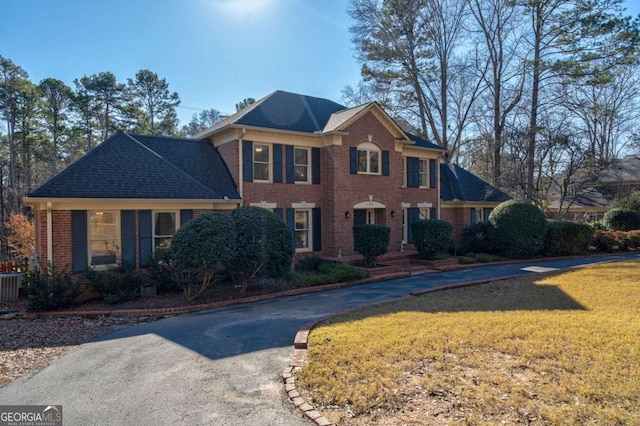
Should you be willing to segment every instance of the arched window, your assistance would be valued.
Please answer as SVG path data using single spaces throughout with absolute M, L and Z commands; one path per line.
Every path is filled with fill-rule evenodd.
M 358 174 L 380 174 L 381 167 L 380 164 L 381 163 L 380 158 L 381 151 L 379 147 L 373 143 L 365 142 L 357 146 L 357 170 Z

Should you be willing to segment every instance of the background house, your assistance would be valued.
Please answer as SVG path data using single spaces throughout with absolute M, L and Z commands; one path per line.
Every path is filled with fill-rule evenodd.
M 143 267 L 150 252 L 166 244 L 180 224 L 205 211 L 230 210 L 240 205 L 270 208 L 291 227 L 297 254 L 312 253 L 325 256 L 346 256 L 354 253 L 352 227 L 360 222 L 388 225 L 391 231 L 390 251 L 400 251 L 412 242 L 411 224 L 421 218 L 442 218 L 452 222 L 456 233 L 476 220 L 484 220 L 487 211 L 505 199 L 506 195 L 457 166 L 439 164 L 446 151 L 422 138 L 406 133 L 375 101 L 350 109 L 329 100 L 281 91 L 276 91 L 191 139 L 160 137 L 119 132 L 28 196 L 24 202 L 35 210 L 38 247 L 43 262 L 51 260 L 56 267 L 69 267 L 75 272 L 111 264 L 120 258 Z

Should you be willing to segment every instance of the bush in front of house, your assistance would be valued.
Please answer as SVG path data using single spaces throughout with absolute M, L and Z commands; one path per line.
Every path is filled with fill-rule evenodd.
M 488 231 L 489 224 L 486 222 L 481 222 L 465 227 L 462 232 L 462 244 L 468 252 L 477 253 L 486 253 L 490 252 L 489 239 L 489 229 Z
M 104 271 L 97 271 L 92 269 L 87 271 L 86 278 L 91 288 L 98 293 L 105 302 L 109 304 L 113 304 L 133 300 L 140 297 L 140 287 L 143 282 L 142 278 L 136 273 L 133 265 L 124 262 L 123 264 Z
M 640 216 L 636 211 L 629 209 L 615 208 L 606 212 L 603 217 L 602 223 L 606 230 L 611 231 L 628 231 L 640 229 Z
M 353 226 L 353 232 L 354 242 L 358 251 L 364 258 L 365 266 L 370 267 L 375 266 L 376 258 L 387 252 L 390 240 L 390 228 L 384 225 L 370 224 L 361 224 Z
M 271 211 L 258 207 L 238 207 L 230 214 L 236 231 L 233 258 L 227 263 L 226 270 L 233 282 L 241 287 L 241 295 L 245 295 L 249 281 L 256 276 L 271 278 L 282 278 L 290 271 L 294 250 L 291 231 L 284 221 Z
M 545 253 L 552 256 L 573 255 L 586 252 L 593 241 L 594 235 L 594 231 L 588 224 L 568 221 L 556 220 L 548 220 L 547 225 L 547 231 L 544 248 Z
M 544 244 L 547 228 L 547 221 L 543 212 L 531 203 L 514 200 L 509 200 L 498 205 L 489 216 L 489 242 L 492 250 L 511 258 L 525 257 L 539 254 L 544 248 Z
M 452 240 L 453 228 L 449 222 L 435 219 L 422 219 L 412 223 L 413 242 L 421 258 L 429 259 L 433 259 L 437 253 L 441 252 L 446 250 Z
M 173 265 L 171 261 L 170 252 L 169 248 L 158 248 L 149 256 L 148 267 L 150 277 L 156 285 L 157 291 L 163 293 L 170 292 L 178 290 L 178 285 L 174 279 L 173 274 Z
M 40 269 L 31 270 L 27 272 L 25 277 L 26 281 L 27 301 L 26 309 L 30 312 L 37 312 L 61 309 L 72 305 L 76 297 L 81 293 L 80 289 L 81 283 L 80 279 L 74 282 L 71 275 L 65 270 L 57 272 L 50 263 L 45 272 Z
M 619 243 L 616 239 L 612 237 L 608 231 L 603 231 L 601 230 L 596 232 L 594 240 L 594 244 L 597 251 L 606 252 L 610 252 L 619 247 Z
M 214 212 L 206 213 L 188 221 L 177 230 L 172 239 L 169 251 L 170 262 L 173 268 L 172 275 L 178 286 L 182 289 L 187 300 L 195 299 L 219 279 L 226 268 L 235 257 L 236 233 L 234 222 L 230 215 Z

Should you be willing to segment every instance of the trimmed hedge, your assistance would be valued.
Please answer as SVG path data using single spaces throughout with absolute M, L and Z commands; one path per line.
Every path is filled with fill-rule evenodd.
M 546 254 L 554 256 L 565 255 L 574 255 L 587 251 L 594 238 L 594 231 L 588 224 L 568 221 L 554 220 L 548 220 L 547 225 L 547 232 L 545 240 L 544 251 Z
M 361 224 L 353 227 L 353 231 L 354 241 L 359 253 L 364 256 L 365 264 L 367 266 L 375 265 L 375 258 L 387 252 L 390 239 L 390 228 L 386 226 L 373 224 Z
M 30 312 L 53 310 L 67 307 L 72 305 L 76 297 L 81 294 L 80 287 L 83 281 L 79 280 L 74 281 L 68 271 L 64 270 L 60 272 L 56 271 L 49 262 L 46 272 L 39 269 L 28 271 L 26 275 L 26 281 L 27 301 L 26 310 Z
M 465 227 L 462 232 L 462 243 L 467 252 L 480 253 L 486 253 L 490 252 L 489 237 L 489 224 L 486 222 L 481 222 Z
M 137 299 L 140 295 L 140 287 L 143 282 L 142 278 L 137 274 L 133 265 L 125 263 L 116 267 L 110 268 L 105 271 L 97 271 L 92 269 L 87 272 L 86 277 L 93 289 L 100 294 L 101 298 L 108 304 L 114 304 Z
M 492 250 L 511 258 L 525 257 L 535 255 L 543 251 L 547 227 L 547 221 L 543 212 L 532 204 L 523 201 L 509 200 L 498 205 L 489 216 L 489 240 Z
M 433 259 L 437 253 L 441 252 L 446 250 L 452 240 L 453 228 L 449 222 L 435 219 L 422 219 L 412 223 L 412 228 L 414 244 L 420 256 L 427 259 Z
M 615 208 L 606 212 L 603 218 L 602 223 L 606 230 L 611 231 L 628 231 L 640 229 L 640 216 L 636 211 L 629 209 Z

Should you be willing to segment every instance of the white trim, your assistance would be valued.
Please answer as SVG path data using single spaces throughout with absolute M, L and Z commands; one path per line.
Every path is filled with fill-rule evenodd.
M 277 207 L 277 203 L 269 203 L 265 201 L 262 201 L 258 203 L 250 203 L 250 206 L 254 207 L 258 207 L 266 209 L 274 209 Z
M 422 203 L 418 203 L 417 206 L 419 208 L 432 208 L 433 206 L 433 204 L 432 203 L 424 202 Z
M 252 163 L 253 171 L 252 169 L 254 183 L 273 183 L 273 172 L 274 164 L 272 144 L 260 143 L 253 142 L 252 147 Z M 255 158 L 256 150 L 257 146 L 266 147 L 268 151 L 268 162 L 256 162 Z M 263 165 L 267 163 L 268 169 L 267 168 L 268 176 L 266 180 L 262 179 L 256 179 L 255 170 L 255 164 L 259 164 Z
M 365 201 L 354 204 L 353 209 L 385 209 L 386 207 L 385 205 L 380 202 L 376 201 Z
M 411 203 L 402 202 L 401 205 L 401 206 L 403 209 L 407 209 L 411 207 Z
M 51 203 L 47 203 L 46 217 L 47 225 L 47 235 L 46 233 L 47 239 L 47 262 L 53 263 L 53 220 L 52 216 Z
M 307 252 L 313 251 L 313 217 L 311 208 L 298 208 L 294 210 L 294 241 L 297 232 L 306 232 L 306 239 L 307 247 L 297 248 L 296 246 L 295 251 L 296 253 Z M 299 212 L 305 212 L 307 220 L 307 228 L 302 229 L 298 230 L 296 227 L 296 223 L 295 216 Z
M 310 209 L 315 208 L 315 203 L 310 203 L 303 201 L 299 203 L 293 203 L 291 204 L 292 208 L 297 209 Z
M 156 238 L 160 237 L 168 237 L 166 236 L 156 236 L 156 213 L 174 213 L 174 230 L 172 235 L 174 235 L 177 230 L 181 225 L 180 220 L 181 222 L 180 211 L 178 210 L 153 210 L 152 213 L 152 252 L 155 252 L 156 248 Z
M 311 184 L 312 166 L 312 155 L 310 147 L 294 146 L 293 149 L 293 161 L 294 175 L 293 179 L 295 184 Z M 296 157 L 296 150 L 302 150 L 306 151 L 307 155 L 307 165 L 297 165 L 295 161 Z M 296 167 L 307 167 L 306 180 L 296 180 L 296 175 L 295 171 Z

